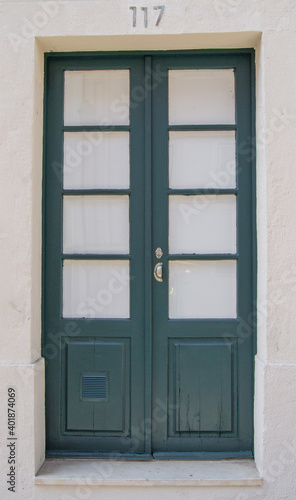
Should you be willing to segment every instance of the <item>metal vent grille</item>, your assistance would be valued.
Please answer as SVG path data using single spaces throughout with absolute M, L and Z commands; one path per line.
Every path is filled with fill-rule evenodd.
M 82 380 L 82 399 L 107 399 L 107 379 L 106 375 L 83 375 Z

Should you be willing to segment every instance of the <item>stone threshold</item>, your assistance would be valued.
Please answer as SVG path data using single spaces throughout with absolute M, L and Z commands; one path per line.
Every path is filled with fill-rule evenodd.
M 66 459 L 47 459 L 35 477 L 35 485 L 66 485 L 73 486 L 77 485 L 100 486 L 207 486 L 215 487 L 222 486 L 261 486 L 263 482 L 256 468 L 254 461 L 250 459 L 213 461 L 207 460 L 190 461 L 170 460 L 135 461 L 112 460 Z

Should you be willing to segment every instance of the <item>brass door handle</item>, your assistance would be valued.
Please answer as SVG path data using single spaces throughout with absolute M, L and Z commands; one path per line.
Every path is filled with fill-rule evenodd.
M 154 277 L 157 281 L 162 282 L 163 280 L 163 264 L 164 263 L 160 262 L 156 264 L 154 268 Z

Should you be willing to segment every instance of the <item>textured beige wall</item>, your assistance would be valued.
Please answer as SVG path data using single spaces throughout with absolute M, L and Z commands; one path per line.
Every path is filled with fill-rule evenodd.
M 244 500 L 256 498 L 275 500 L 295 499 L 296 493 L 296 383 L 296 338 L 295 331 L 296 309 L 296 164 L 296 66 L 294 62 L 296 43 L 296 3 L 292 0 L 164 0 L 165 12 L 158 28 L 152 21 L 156 16 L 153 7 L 158 2 L 117 0 L 0 1 L 1 44 L 0 57 L 1 174 L 0 191 L 0 316 L 1 320 L 0 349 L 1 404 L 0 409 L 0 499 L 12 498 L 6 483 L 7 457 L 6 442 L 7 412 L 6 404 L 7 388 L 12 385 L 16 387 L 18 398 L 17 434 L 19 438 L 17 476 L 18 487 L 14 498 L 23 500 L 67 498 L 112 499 L 151 499 L 158 495 L 165 499 L 181 498 L 211 500 Z M 264 477 L 264 486 L 259 488 L 162 488 L 159 492 L 154 488 L 92 488 L 85 492 L 69 487 L 34 486 L 34 474 L 44 459 L 43 363 L 40 359 L 41 313 L 41 183 L 42 161 L 43 51 L 229 48 L 255 47 L 257 75 L 256 103 L 257 117 L 257 209 L 258 231 L 258 353 L 256 363 L 255 426 L 255 446 L 257 467 Z M 149 7 L 149 26 L 145 29 L 140 21 L 136 28 L 132 27 L 130 5 Z

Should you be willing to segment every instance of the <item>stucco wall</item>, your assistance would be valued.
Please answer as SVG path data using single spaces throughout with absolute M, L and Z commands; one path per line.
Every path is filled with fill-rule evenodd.
M 294 499 L 296 495 L 296 340 L 295 330 L 296 308 L 296 170 L 295 166 L 296 150 L 296 66 L 294 60 L 296 44 L 296 3 L 292 0 L 164 0 L 165 12 L 159 27 L 150 22 L 147 29 L 139 22 L 137 27 L 132 27 L 130 5 L 148 6 L 150 19 L 154 18 L 153 6 L 158 4 L 149 0 L 141 3 L 124 0 L 16 1 L 0 1 L 1 37 L 0 64 L 1 128 L 0 237 L 1 265 L 0 308 L 1 325 L 0 346 L 0 437 L 1 445 L 0 468 L 0 498 L 33 499 L 79 498 L 95 499 L 151 499 L 160 494 L 163 499 L 188 498 L 243 500 L 258 498 L 272 500 Z M 258 349 L 255 372 L 255 458 L 257 467 L 264 480 L 262 487 L 182 488 L 161 487 L 160 492 L 153 488 L 90 487 L 83 491 L 76 487 L 34 486 L 34 475 L 44 461 L 44 365 L 40 357 L 41 319 L 41 210 L 43 79 L 43 53 L 49 51 L 233 48 L 256 47 L 257 177 L 258 283 Z M 15 494 L 7 491 L 7 390 L 11 385 L 17 390 L 17 490 Z

